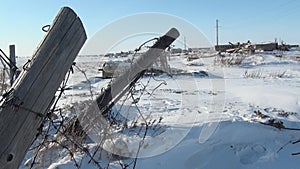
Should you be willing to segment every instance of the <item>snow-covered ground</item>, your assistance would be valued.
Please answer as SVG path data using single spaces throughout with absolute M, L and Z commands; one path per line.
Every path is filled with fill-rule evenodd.
M 175 74 L 171 77 L 165 74 L 153 77 L 148 75 L 142 78 L 136 87 L 137 92 L 133 95 L 137 100 L 123 98 L 114 106 L 113 110 L 120 110 L 120 114 L 127 118 L 127 122 L 138 122 L 138 127 L 144 121 L 149 122 L 150 127 L 145 135 L 134 133 L 141 131 L 134 130 L 120 133 L 116 132 L 112 138 L 104 141 L 103 148 L 108 152 L 112 152 L 125 158 L 117 158 L 110 154 L 104 157 L 100 152 L 95 154 L 95 158 L 100 161 L 102 168 L 121 168 L 125 164 L 129 164 L 128 168 L 147 168 L 216 169 L 252 169 L 256 168 L 267 169 L 297 169 L 300 165 L 300 143 L 296 143 L 300 138 L 300 131 L 295 129 L 300 129 L 300 64 L 298 51 L 284 52 L 282 58 L 270 53 L 263 53 L 247 56 L 240 65 L 224 66 L 215 62 L 215 57 L 206 57 L 210 55 L 215 56 L 214 52 L 202 54 L 200 58 L 193 58 L 188 61 L 187 56 L 183 55 L 170 57 L 169 64 L 172 70 L 177 70 Z M 69 116 L 82 113 L 83 109 L 77 108 L 87 100 L 93 99 L 101 93 L 102 89 L 106 88 L 111 79 L 102 79 L 99 69 L 104 62 L 110 59 L 102 56 L 78 56 L 75 63 L 79 69 L 75 68 L 68 83 L 68 87 L 59 103 L 60 107 L 75 107 L 75 112 L 62 112 Z M 75 168 L 73 160 L 67 155 L 62 155 L 60 147 L 42 151 L 48 155 L 44 160 L 44 168 L 59 169 Z M 73 157 L 80 162 L 81 168 L 98 168 L 87 155 L 77 151 Z M 84 144 L 89 148 L 90 152 L 94 152 L 97 148 L 97 140 L 93 140 Z M 135 164 L 132 162 L 138 152 L 138 158 Z M 18 58 L 24 62 L 26 58 Z M 145 85 L 147 90 L 142 90 Z M 281 124 L 280 128 L 275 124 Z M 26 158 L 30 159 L 30 153 Z M 117 146 L 118 151 L 114 151 Z

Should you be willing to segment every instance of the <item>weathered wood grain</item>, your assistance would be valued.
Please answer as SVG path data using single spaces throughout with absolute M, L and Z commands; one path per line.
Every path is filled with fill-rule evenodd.
M 86 40 L 86 33 L 80 20 L 74 12 L 74 11 L 67 7 L 62 8 L 52 24 L 49 31 L 44 38 L 42 42 L 33 56 L 28 68 L 24 70 L 16 80 L 9 95 L 5 97 L 4 101 L 0 105 L 1 108 L 0 113 L 0 169 L 13 169 L 18 168 L 23 159 L 35 136 L 44 116 L 49 110 L 51 101 L 54 97 L 57 90 L 65 75 L 70 68 L 75 58 Z

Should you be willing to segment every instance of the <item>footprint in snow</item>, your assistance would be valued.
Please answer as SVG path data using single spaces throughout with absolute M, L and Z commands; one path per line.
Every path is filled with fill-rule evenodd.
M 235 147 L 235 153 L 239 158 L 241 163 L 245 165 L 250 164 L 252 164 L 259 160 L 262 156 L 266 155 L 267 151 L 265 147 L 257 144 L 258 145 L 253 145 L 239 146 Z

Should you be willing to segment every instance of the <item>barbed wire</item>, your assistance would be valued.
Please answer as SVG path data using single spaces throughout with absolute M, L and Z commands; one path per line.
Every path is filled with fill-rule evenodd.
M 44 160 L 39 157 L 43 152 L 41 150 L 51 144 L 51 143 L 60 147 L 68 153 L 76 168 L 80 168 L 83 158 L 79 161 L 75 156 L 76 150 L 71 149 L 70 146 L 75 146 L 79 151 L 84 153 L 90 158 L 89 162 L 93 162 L 99 169 L 102 169 L 101 160 L 95 158 L 96 154 L 100 155 L 103 150 L 103 143 L 108 139 L 112 139 L 104 133 L 99 144 L 95 148 L 90 150 L 83 144 L 87 134 L 78 126 L 79 123 L 76 115 L 72 117 L 66 116 L 63 112 L 68 110 L 65 108 L 59 108 L 58 104 L 67 88 L 67 85 L 71 75 L 75 70 L 83 74 L 89 87 L 89 92 L 92 99 L 94 95 L 92 89 L 92 84 L 87 75 L 85 70 L 82 69 L 74 62 L 61 84 L 51 107 L 49 111 L 45 117 L 31 146 L 30 151 L 34 153 L 31 159 L 30 168 L 35 167 L 38 163 L 39 160 Z M 160 84 L 151 91 L 147 91 L 152 80 L 158 81 L 155 77 L 154 71 L 147 74 L 148 79 L 146 83 L 143 83 L 139 78 L 134 84 L 130 86 L 122 101 L 118 103 L 119 107 L 114 117 L 110 119 L 116 120 L 121 111 L 126 101 L 130 99 L 132 100 L 132 105 L 138 112 L 138 116 L 135 120 L 129 121 L 127 116 L 123 122 L 110 123 L 109 128 L 116 128 L 121 125 L 122 129 L 121 132 L 128 128 L 134 128 L 138 127 L 141 129 L 136 129 L 137 133 L 136 134 L 142 136 L 134 159 L 124 162 L 121 157 L 117 159 L 115 155 L 110 158 L 115 158 L 118 162 L 121 168 L 127 168 L 131 166 L 135 169 L 140 151 L 144 143 L 144 139 L 146 138 L 148 130 L 152 127 L 152 129 L 160 129 L 156 127 L 161 121 L 162 117 L 158 120 L 147 119 L 139 108 L 138 103 L 143 95 L 147 94 L 152 98 L 154 91 L 162 85 L 166 85 L 166 83 L 163 79 Z M 145 42 L 135 50 L 134 58 L 138 51 L 139 51 L 148 43 L 157 39 L 156 37 Z M 140 126 L 136 126 L 140 118 L 142 121 Z M 29 62 L 24 65 L 30 65 L 30 60 Z M 135 93 L 139 93 L 140 94 L 136 97 Z M 109 168 L 109 161 L 106 168 Z M 110 114 L 112 110 L 112 107 L 110 107 Z M 127 113 L 130 113 L 128 108 Z M 113 139 L 112 142 L 115 147 Z M 139 132 L 143 131 L 143 133 Z

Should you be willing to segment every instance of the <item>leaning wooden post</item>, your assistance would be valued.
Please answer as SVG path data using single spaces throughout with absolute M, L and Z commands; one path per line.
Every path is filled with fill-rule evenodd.
M 15 47 L 15 45 L 10 45 L 9 47 L 10 57 L 10 61 L 12 65 L 10 67 L 10 85 L 12 85 L 15 79 L 16 67 L 15 68 L 16 62 Z
M 110 105 L 114 104 L 114 102 L 118 101 L 113 99 L 117 98 L 121 98 L 118 95 L 125 92 L 121 92 L 126 89 L 127 85 L 132 85 L 132 83 L 142 76 L 143 76 L 144 72 L 149 68 L 165 49 L 170 46 L 172 42 L 176 40 L 179 35 L 178 29 L 172 28 L 163 36 L 159 38 L 159 40 L 146 52 L 142 55 L 134 62 L 130 68 L 112 82 L 110 86 L 102 92 L 100 96 L 97 97 L 96 101 L 100 110 L 103 115 L 106 115 L 107 111 L 110 107 Z
M 17 169 L 24 157 L 33 140 L 42 121 L 48 112 L 56 92 L 78 53 L 86 40 L 86 33 L 80 20 L 74 12 L 74 11 L 67 7 L 63 7 L 60 11 L 53 22 L 49 31 L 44 38 L 41 44 L 33 56 L 30 62 L 27 63 L 24 69 L 13 85 L 10 91 L 6 95 L 0 104 L 1 108 L 0 113 L 0 169 Z

